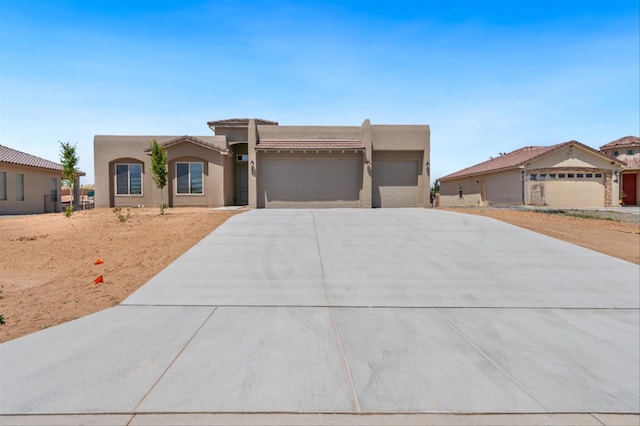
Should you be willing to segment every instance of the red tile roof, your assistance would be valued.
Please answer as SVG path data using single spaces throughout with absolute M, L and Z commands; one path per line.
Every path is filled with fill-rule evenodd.
M 4 146 L 0 145 L 0 162 L 2 162 L 45 169 L 58 171 L 62 171 L 62 167 L 60 164 L 35 156 Z
M 303 151 L 307 150 L 326 151 L 352 150 L 357 151 L 361 151 L 365 149 L 364 144 L 360 138 L 307 138 L 303 139 L 299 138 L 290 139 L 274 138 L 260 139 L 256 147 L 257 150 L 288 150 Z
M 437 180 L 445 180 L 455 178 L 505 169 L 509 169 L 518 167 L 537 157 L 546 154 L 564 144 L 559 144 L 547 147 L 541 146 L 530 146 L 521 148 L 512 152 L 500 155 L 498 157 L 492 158 L 486 161 L 445 176 Z
M 608 143 L 600 147 L 601 150 L 614 147 L 625 146 L 633 146 L 640 145 L 640 138 L 636 136 L 626 136 Z
M 577 141 L 573 140 L 566 142 L 549 146 L 532 146 L 524 147 L 509 153 L 504 154 L 486 161 L 442 177 L 438 179 L 439 181 L 446 180 L 491 172 L 516 168 L 523 166 L 532 161 L 568 145 L 577 145 L 595 154 L 605 157 L 609 160 L 624 165 L 624 163 L 616 159 L 607 156 Z
M 634 157 L 630 157 L 632 158 L 622 159 L 622 161 L 626 163 L 628 169 L 640 169 L 640 158 Z

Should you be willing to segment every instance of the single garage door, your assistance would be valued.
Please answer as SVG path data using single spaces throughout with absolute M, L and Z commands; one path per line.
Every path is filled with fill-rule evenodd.
M 259 182 L 258 207 L 275 208 L 348 207 L 358 207 L 361 179 L 358 159 L 262 159 L 260 163 L 258 180 Z
M 413 207 L 417 206 L 418 180 L 418 160 L 412 161 L 385 161 L 374 161 L 372 169 L 373 173 L 373 188 L 372 207 Z

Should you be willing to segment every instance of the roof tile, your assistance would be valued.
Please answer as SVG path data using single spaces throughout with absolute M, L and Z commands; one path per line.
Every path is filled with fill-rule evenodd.
M 606 144 L 600 147 L 601 150 L 605 149 L 619 146 L 640 145 L 640 138 L 636 136 L 630 136 L 626 136 L 613 141 Z
M 0 146 L 0 162 L 40 168 L 59 171 L 62 171 L 62 167 L 60 164 L 35 156 L 1 145 Z

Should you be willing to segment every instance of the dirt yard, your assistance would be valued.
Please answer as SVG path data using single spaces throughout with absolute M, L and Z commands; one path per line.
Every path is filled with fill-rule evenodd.
M 69 219 L 60 214 L 51 214 L 0 218 L 0 312 L 5 322 L 0 328 L 0 342 L 4 342 L 39 330 L 84 316 L 116 305 L 230 217 L 242 211 L 214 211 L 204 208 L 168 209 L 166 215 L 160 217 L 158 209 L 145 208 L 120 211 L 126 220 L 122 223 L 111 209 L 100 209 L 77 212 Z M 512 210 L 484 209 L 456 209 L 455 211 L 488 216 L 636 263 L 640 265 L 640 230 L 637 219 L 630 215 L 611 220 L 613 215 L 591 218 Z M 94 280 L 102 274 L 105 282 L 95 285 Z M 103 259 L 105 263 L 94 265 L 96 259 Z
M 167 209 L 165 216 L 159 216 L 159 208 L 123 209 L 120 213 L 126 220 L 122 223 L 111 209 L 99 209 L 75 212 L 71 218 L 66 218 L 61 214 L 48 214 L 0 218 L 0 312 L 6 324 L 0 325 L 0 343 L 55 325 L 75 319 L 116 305 L 229 218 L 241 211 L 212 211 L 206 208 L 185 208 Z M 94 280 L 102 274 L 105 282 L 94 285 Z M 97 259 L 104 259 L 104 264 L 94 265 Z

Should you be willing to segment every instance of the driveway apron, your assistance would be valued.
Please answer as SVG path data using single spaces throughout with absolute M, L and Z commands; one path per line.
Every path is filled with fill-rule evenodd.
M 119 306 L 0 345 L 0 415 L 66 414 L 141 415 L 175 413 L 640 413 L 640 266 L 487 218 L 429 209 L 320 209 L 316 210 L 254 210 L 234 216 L 139 289 Z

